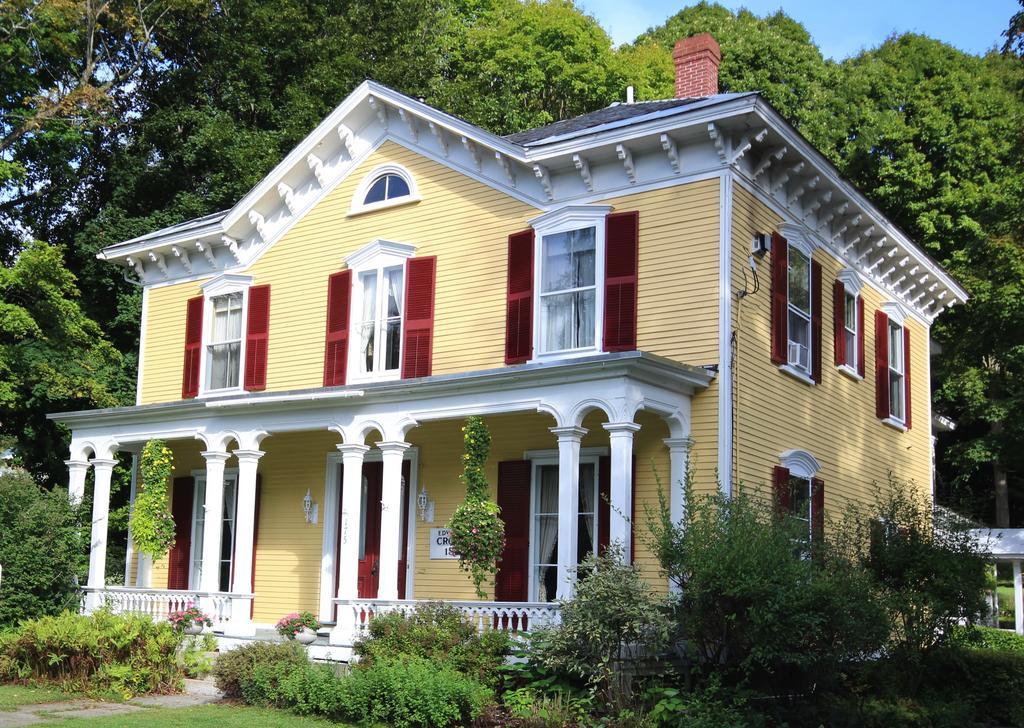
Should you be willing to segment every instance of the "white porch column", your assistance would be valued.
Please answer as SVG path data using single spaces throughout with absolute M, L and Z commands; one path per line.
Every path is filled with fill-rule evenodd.
M 682 520 L 686 503 L 686 482 L 689 452 L 693 442 L 688 438 L 667 438 L 663 441 L 669 450 L 670 460 L 669 475 L 670 513 L 673 524 L 677 524 Z
M 134 555 L 134 547 L 132 535 L 131 520 L 129 517 L 129 522 L 127 536 L 124 578 L 124 586 L 128 587 L 132 586 L 131 579 L 131 567 Z M 139 452 L 132 452 L 132 456 L 130 482 L 130 502 L 129 511 L 133 511 L 138 488 L 138 474 Z
M 410 447 L 410 443 L 399 441 L 387 441 L 376 443 L 382 453 L 383 469 L 381 528 L 378 599 L 396 600 L 398 596 L 398 564 L 401 544 L 402 516 L 401 487 L 404 452 Z
M 610 442 L 610 477 L 609 542 L 621 545 L 624 563 L 631 563 L 631 533 L 634 526 L 631 515 L 633 498 L 633 434 L 640 430 L 640 425 L 630 422 L 607 423 L 602 426 L 609 432 Z
M 342 456 L 342 479 L 341 518 L 337 525 L 339 536 L 338 563 L 336 593 L 338 599 L 355 599 L 358 595 L 358 574 L 360 518 L 362 506 L 362 475 L 364 456 L 369 449 L 367 445 L 353 443 L 336 445 Z M 339 608 L 337 612 L 336 625 L 331 633 L 330 642 L 334 644 L 351 644 L 355 628 L 354 614 L 351 609 Z M 329 615 L 334 610 L 328 609 Z
M 68 467 L 69 475 L 69 484 L 68 489 L 69 501 L 73 504 L 80 504 L 84 496 L 85 483 L 89 462 L 85 460 L 66 460 L 64 464 Z
M 257 465 L 264 452 L 257 450 L 236 450 L 232 453 L 238 458 L 238 472 L 233 579 L 231 590 L 234 594 L 252 594 L 252 578 L 253 572 Z M 255 635 L 255 628 L 251 616 L 251 598 L 232 598 L 231 618 L 225 629 L 226 636 L 250 637 Z
M 558 506 L 557 589 L 556 594 L 558 599 L 571 599 L 574 593 L 578 548 L 579 465 L 581 439 L 588 431 L 581 427 L 568 426 L 549 428 L 558 437 L 559 465 Z
M 87 585 L 92 589 L 102 589 L 105 585 L 105 568 L 111 479 L 113 467 L 117 464 L 117 460 L 94 458 L 91 462 L 94 468 L 94 489 L 89 569 Z M 102 605 L 102 594 L 92 591 L 86 604 L 90 611 Z
M 230 455 L 225 451 L 203 451 L 201 454 L 206 462 L 206 472 L 203 541 L 201 569 L 200 591 L 209 593 L 220 591 L 219 581 L 222 540 L 224 475 L 225 463 Z M 208 602 L 204 608 L 208 613 L 213 612 L 211 606 Z
M 1014 627 L 1019 635 L 1024 635 L 1024 585 L 1021 581 L 1021 563 L 1019 559 L 1014 562 Z

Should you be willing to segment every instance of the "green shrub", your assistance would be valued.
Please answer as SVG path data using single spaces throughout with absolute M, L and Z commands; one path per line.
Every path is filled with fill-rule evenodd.
M 951 630 L 948 641 L 951 645 L 993 650 L 1024 652 L 1024 636 L 1005 630 L 980 626 L 959 626 Z
M 476 717 L 493 698 L 491 690 L 447 666 L 422 658 L 406 656 L 394 659 L 380 659 L 371 667 L 355 669 L 342 681 L 349 692 L 348 699 L 343 702 L 349 712 L 339 717 L 352 721 L 364 720 L 381 723 L 398 728 L 409 728 L 458 725 L 466 724 Z
M 354 652 L 362 666 L 370 666 L 380 659 L 406 655 L 431 659 L 445 664 L 485 685 L 495 685 L 499 669 L 510 651 L 511 641 L 507 633 L 501 630 L 489 630 L 479 634 L 475 627 L 467 622 L 459 610 L 442 603 L 419 604 L 408 617 L 396 612 L 375 617 L 370 623 L 367 636 L 354 645 Z
M 966 714 L 973 722 L 1009 726 L 1024 726 L 1024 654 L 1010 651 L 953 647 L 935 649 L 924 661 L 921 701 L 931 706 L 934 714 L 938 706 L 946 706 L 947 712 L 966 707 Z M 938 724 L 937 716 L 933 715 L 932 723 Z
M 718 680 L 712 679 L 706 687 L 689 693 L 675 688 L 662 688 L 654 690 L 649 698 L 657 699 L 647 716 L 654 726 L 668 728 L 747 728 L 752 724 L 742 710 L 742 705 L 733 705 L 736 696 L 722 689 Z
M 67 691 L 82 692 L 113 691 L 126 697 L 136 694 L 180 690 L 184 673 L 176 657 L 183 638 L 164 622 L 153 622 L 149 617 L 134 615 L 115 615 L 102 610 L 88 616 L 65 612 L 60 615 L 22 622 L 19 628 L 0 635 L 0 679 L 28 679 L 56 684 Z
M 26 472 L 12 471 L 0 475 L 0 564 L 3 568 L 3 576 L 0 582 L 0 627 L 16 625 L 21 620 L 54 615 L 78 606 L 76 575 L 84 575 L 88 545 L 81 532 L 86 525 L 85 507 L 69 505 L 66 489 L 45 490 L 39 487 Z
M 242 685 L 245 680 L 252 677 L 258 666 L 280 664 L 291 667 L 307 665 L 309 661 L 305 652 L 299 644 L 290 641 L 278 643 L 256 641 L 218 655 L 213 667 L 213 675 L 217 686 L 227 698 L 243 698 Z
M 668 645 L 671 625 L 659 601 L 640 576 L 635 565 L 622 563 L 622 550 L 613 545 L 604 556 L 588 558 L 581 566 L 574 598 L 561 604 L 561 623 L 558 627 L 538 636 L 534 644 L 536 655 L 532 657 L 555 673 L 561 673 L 583 680 L 596 696 L 620 705 L 630 692 L 630 671 L 638 662 L 658 655 Z

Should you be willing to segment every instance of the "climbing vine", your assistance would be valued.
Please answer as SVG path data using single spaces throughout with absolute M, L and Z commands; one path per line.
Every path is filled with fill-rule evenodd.
M 485 598 L 484 584 L 497 573 L 499 560 L 505 543 L 504 524 L 500 517 L 500 509 L 497 504 L 489 499 L 489 488 L 484 470 L 485 464 L 490 452 L 491 436 L 482 418 L 468 417 L 462 429 L 464 436 L 463 472 L 461 479 L 466 489 L 466 500 L 457 507 L 448 524 L 451 534 L 452 549 L 459 555 L 460 568 L 470 574 L 479 598 Z
M 143 448 L 140 461 L 140 476 L 135 500 L 130 519 L 133 544 L 138 552 L 156 558 L 163 556 L 173 547 L 175 539 L 175 525 L 169 509 L 168 496 L 168 482 L 173 469 L 173 454 L 162 440 L 150 440 Z

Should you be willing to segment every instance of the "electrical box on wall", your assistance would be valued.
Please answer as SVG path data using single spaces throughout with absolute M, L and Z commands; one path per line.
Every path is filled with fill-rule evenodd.
M 771 244 L 771 235 L 767 233 L 756 232 L 753 236 L 752 247 L 752 253 L 757 256 L 762 256 L 770 250 Z

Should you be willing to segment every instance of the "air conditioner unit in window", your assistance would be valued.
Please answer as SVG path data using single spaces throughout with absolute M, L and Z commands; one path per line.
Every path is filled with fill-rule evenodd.
M 803 357 L 803 353 L 806 349 L 802 345 L 796 342 L 788 342 L 788 361 L 790 364 L 803 367 L 804 366 Z
M 756 232 L 753 236 L 752 247 L 752 253 L 757 256 L 763 256 L 771 249 L 771 235 L 767 233 Z

